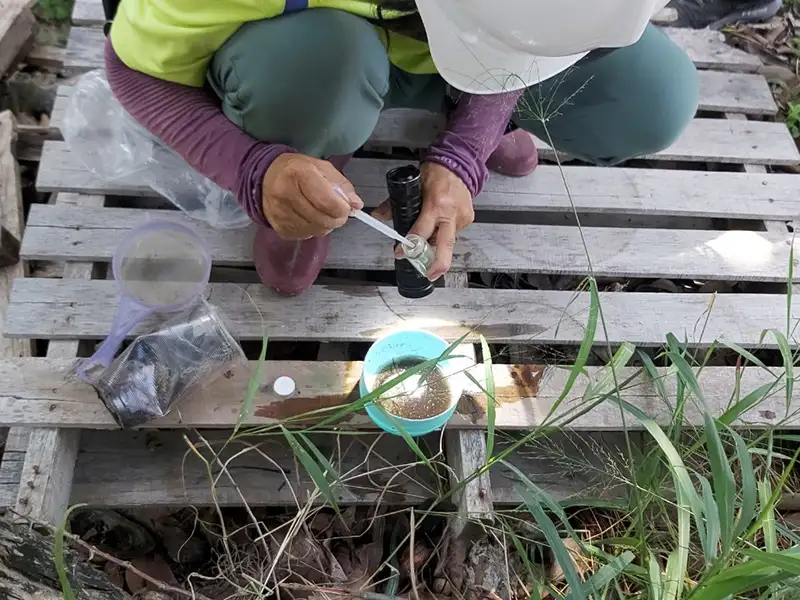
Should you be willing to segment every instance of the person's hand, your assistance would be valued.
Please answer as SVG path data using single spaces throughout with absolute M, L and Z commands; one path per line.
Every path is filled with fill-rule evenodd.
M 428 278 L 433 282 L 447 272 L 450 268 L 457 233 L 473 222 L 474 218 L 473 199 L 470 192 L 459 176 L 440 164 L 424 162 L 421 167 L 423 201 L 421 213 L 409 233 L 418 235 L 434 245 L 436 252 L 436 257 L 428 272 Z M 373 212 L 373 216 L 386 220 L 391 219 L 391 205 L 387 200 Z
M 326 235 L 345 224 L 351 211 L 363 208 L 363 203 L 355 192 L 351 183 L 329 162 L 300 154 L 286 153 L 277 157 L 269 167 L 264 177 L 262 187 L 262 203 L 265 216 L 277 234 L 286 240 L 299 240 Z M 344 194 L 337 192 L 335 186 L 339 186 Z

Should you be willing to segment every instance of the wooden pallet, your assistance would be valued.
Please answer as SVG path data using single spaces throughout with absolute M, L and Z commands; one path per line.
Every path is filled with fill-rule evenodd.
M 223 476 L 213 498 L 205 465 L 188 451 L 182 435 L 218 443 L 234 425 L 253 365 L 213 384 L 168 417 L 135 432 L 120 432 L 92 389 L 70 378 L 79 343 L 99 341 L 109 330 L 116 302 L 114 283 L 106 279 L 106 268 L 118 239 L 146 214 L 187 222 L 185 215 L 165 208 L 136 179 L 106 182 L 91 175 L 61 141 L 45 141 L 37 185 L 40 190 L 56 192 L 55 204 L 32 206 L 22 246 L 24 259 L 66 264 L 62 278 L 17 278 L 4 329 L 13 339 L 49 341 L 47 356 L 0 361 L 0 423 L 13 426 L 0 472 L 0 501 L 21 511 L 55 519 L 69 501 L 111 506 L 210 504 L 291 504 L 311 490 L 311 483 L 286 446 L 269 437 L 261 448 L 285 473 L 280 473 L 252 451 L 230 464 L 236 485 Z M 756 58 L 725 45 L 716 32 L 670 31 L 701 69 L 701 108 L 705 111 L 672 147 L 649 158 L 656 168 L 563 167 L 597 275 L 615 278 L 655 278 L 771 282 L 776 293 L 728 294 L 669 294 L 606 292 L 600 294 L 610 342 L 660 347 L 669 332 L 699 348 L 721 339 L 749 348 L 769 346 L 771 339 L 761 340 L 762 330 L 785 326 L 786 296 L 778 291 L 787 276 L 792 238 L 784 224 L 800 216 L 795 175 L 768 173 L 765 167 L 800 163 L 795 144 L 782 124 L 760 120 L 777 112 Z M 544 165 L 523 180 L 493 176 L 476 202 L 479 220 L 460 236 L 446 285 L 424 300 L 404 301 L 391 286 L 353 281 L 394 269 L 389 245 L 357 222 L 335 232 L 327 268 L 346 270 L 350 280 L 326 279 L 295 299 L 279 298 L 254 281 L 250 266 L 252 231 L 225 232 L 194 224 L 210 247 L 216 269 L 210 297 L 230 319 L 233 332 L 240 340 L 257 342 L 265 326 L 271 340 L 321 344 L 318 361 L 268 361 L 249 424 L 265 424 L 312 409 L 344 403 L 350 398 L 362 365 L 337 355 L 335 344 L 373 341 L 395 326 L 415 324 L 453 341 L 473 328 L 493 343 L 511 344 L 516 364 L 495 366 L 498 429 L 527 431 L 541 424 L 562 391 L 568 371 L 554 366 L 523 364 L 518 349 L 534 344 L 578 345 L 584 335 L 588 304 L 586 293 L 470 288 L 470 273 L 587 275 L 588 265 L 558 167 Z M 424 467 L 410 467 L 415 457 L 398 439 L 378 435 L 362 414 L 344 424 L 364 435 L 342 438 L 319 436 L 317 443 L 351 478 L 338 492 L 344 503 L 426 503 L 448 482 Z M 451 480 L 460 480 L 485 462 L 485 399 L 476 387 L 444 434 L 423 439 L 431 452 L 442 447 Z M 563 453 L 574 453 L 595 462 L 615 453 L 623 426 L 618 407 L 609 403 L 582 416 L 552 442 Z M 602 485 L 602 468 L 568 476 L 545 452 L 518 452 L 509 459 L 540 485 L 562 500 L 583 493 L 613 495 L 613 486 Z M 101 3 L 77 0 L 66 61 L 69 70 L 85 71 L 102 65 Z M 454 500 L 464 516 L 490 516 L 493 505 L 518 502 L 513 473 L 501 466 L 471 483 Z M 390 111 L 382 117 L 371 142 L 381 146 L 423 147 L 442 124 L 437 116 L 411 111 Z M 367 204 L 374 207 L 385 197 L 384 174 L 397 161 L 355 158 L 345 171 Z M 734 368 L 712 366 L 701 373 L 708 404 L 721 414 L 736 383 Z M 670 415 L 650 381 L 642 379 L 626 389 L 623 397 L 663 423 Z M 742 417 L 751 426 L 773 426 L 785 412 L 785 387 L 778 385 L 769 401 Z M 301 384 L 297 397 L 282 402 L 270 393 L 269 382 L 288 372 Z M 767 372 L 747 369 L 739 383 L 743 394 L 772 380 Z M 576 399 L 608 372 L 589 367 L 569 396 Z M 69 88 L 59 93 L 52 121 L 55 136 L 63 116 Z M 701 425 L 701 415 L 690 407 L 685 418 Z M 669 161 L 696 166 L 691 170 L 670 169 Z M 724 171 L 704 170 L 704 162 L 723 166 Z M 543 159 L 554 153 L 542 143 Z M 636 374 L 626 368 L 622 380 Z M 796 419 L 782 425 L 800 427 Z

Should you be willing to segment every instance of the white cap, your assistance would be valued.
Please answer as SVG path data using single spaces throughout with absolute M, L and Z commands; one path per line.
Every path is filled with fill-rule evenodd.
M 293 395 L 296 390 L 296 386 L 295 382 L 291 377 L 285 376 L 280 376 L 273 382 L 273 389 L 276 394 L 283 397 L 287 397 Z
M 415 0 L 424 24 L 433 61 L 442 77 L 457 90 L 478 94 L 488 94 L 517 90 L 528 87 L 567 69 L 593 49 L 623 47 L 637 42 L 652 16 L 667 4 L 666 0 Z

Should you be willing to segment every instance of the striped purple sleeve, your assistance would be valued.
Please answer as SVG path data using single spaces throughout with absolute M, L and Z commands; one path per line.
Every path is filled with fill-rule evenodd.
M 447 126 L 427 152 L 424 160 L 440 164 L 451 170 L 462 179 L 474 198 L 479 194 L 488 177 L 486 161 L 501 141 L 512 113 L 524 90 L 499 94 L 485 95 L 462 94 L 448 120 Z
M 268 226 L 262 207 L 262 181 L 267 170 L 278 155 L 295 150 L 287 146 L 262 142 L 245 133 L 224 115 L 215 96 L 206 90 L 165 81 L 131 69 L 123 63 L 107 39 L 105 49 L 105 65 L 108 82 L 120 103 L 138 122 L 186 160 L 189 165 L 221 187 L 234 193 L 243 209 L 254 222 Z

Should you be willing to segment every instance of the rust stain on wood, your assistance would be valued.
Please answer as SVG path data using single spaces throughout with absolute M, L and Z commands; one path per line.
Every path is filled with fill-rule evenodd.
M 319 420 L 334 413 L 336 408 L 345 406 L 359 400 L 358 380 L 360 373 L 356 363 L 341 363 L 341 369 L 327 375 L 318 377 L 313 381 L 309 381 L 305 389 L 301 381 L 297 394 L 288 398 L 279 398 L 271 392 L 270 386 L 262 387 L 262 396 L 266 401 L 254 407 L 254 416 L 268 419 L 281 420 L 299 417 L 310 412 L 326 409 L 333 409 L 323 414 L 309 416 L 308 421 Z M 349 415 L 343 421 L 349 421 L 354 414 L 365 414 L 363 410 Z M 341 393 L 329 393 L 338 389 L 348 391 Z
M 538 395 L 540 384 L 545 371 L 545 367 L 540 365 L 516 365 L 511 367 L 510 371 L 510 375 L 514 385 L 516 393 L 508 397 L 504 396 L 505 402 L 512 402 L 519 401 L 524 398 L 532 398 Z
M 354 391 L 347 395 L 322 395 L 307 397 L 293 397 L 263 404 L 255 408 L 254 415 L 258 417 L 281 420 L 300 416 L 313 411 L 344 406 L 356 400 L 359 395 Z M 323 419 L 325 415 L 313 415 L 308 419 Z

